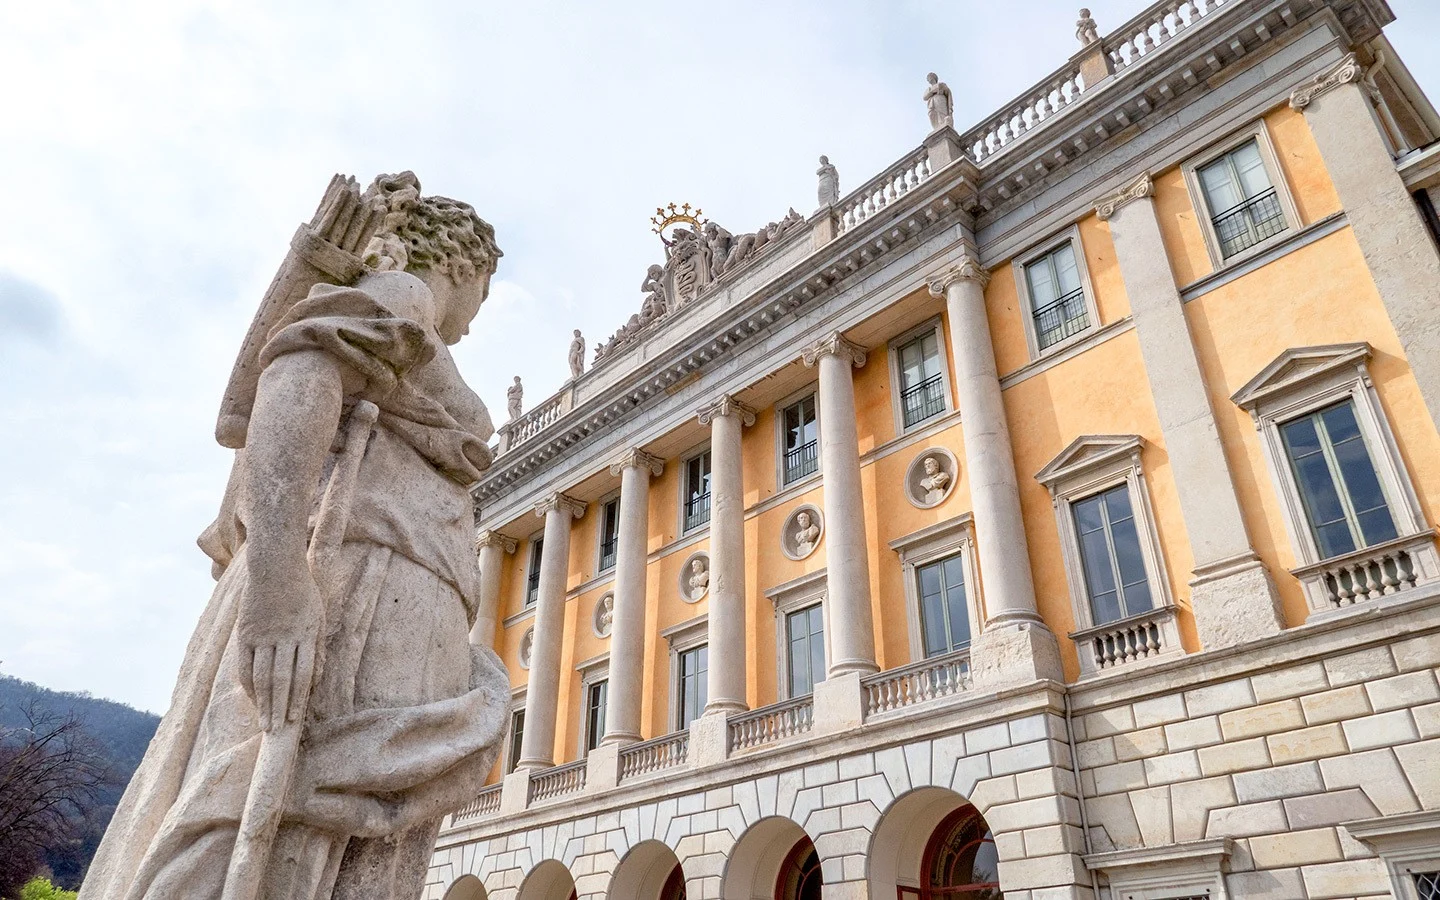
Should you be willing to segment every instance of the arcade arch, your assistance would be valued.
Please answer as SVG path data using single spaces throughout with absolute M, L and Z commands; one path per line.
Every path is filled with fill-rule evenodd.
M 901 797 L 883 815 L 872 838 L 869 856 L 869 896 L 902 900 L 999 900 L 1003 897 L 998 884 L 998 859 L 989 828 L 980 812 L 957 793 L 944 788 L 923 787 Z
M 573 878 L 565 865 L 554 859 L 549 859 L 542 862 L 533 869 L 523 882 L 518 893 L 517 900 L 576 900 L 576 893 Z
M 678 857 L 668 846 L 658 840 L 647 840 L 633 847 L 620 862 L 613 873 L 607 897 L 611 900 L 686 900 L 685 881 Z
M 443 900 L 487 900 L 488 895 L 482 881 L 474 875 L 466 874 L 457 879 L 449 888 L 444 895 Z
M 822 880 L 818 855 L 808 834 L 792 820 L 782 817 L 772 817 L 760 820 L 745 831 L 731 852 L 722 881 L 721 897 L 726 900 L 819 900 Z

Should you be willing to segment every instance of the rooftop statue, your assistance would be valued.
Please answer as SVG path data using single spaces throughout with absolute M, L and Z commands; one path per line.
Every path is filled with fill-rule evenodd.
M 579 329 L 573 329 L 573 336 L 568 353 L 568 362 L 572 380 L 577 379 L 584 373 L 585 359 L 585 340 Z
M 927 73 L 927 87 L 923 96 L 927 106 L 927 112 L 932 131 L 948 126 L 953 126 L 953 97 L 947 85 L 939 80 L 935 72 Z
M 311 224 L 301 228 L 254 321 L 224 398 L 217 438 L 238 451 L 219 516 L 199 539 L 219 580 L 188 647 L 169 710 L 118 807 L 83 884 L 85 900 L 265 900 L 356 897 L 403 900 L 419 897 L 441 818 L 477 794 L 496 758 L 509 710 L 509 676 L 492 650 L 467 643 L 478 597 L 470 487 L 489 465 L 492 425 L 485 406 L 461 379 L 448 348 L 468 333 L 501 254 L 491 228 L 464 202 L 420 195 L 419 181 L 409 172 L 380 178 L 362 196 L 353 179 L 335 178 Z
M 511 386 L 507 388 L 506 394 L 507 400 L 507 414 L 510 420 L 518 419 L 522 415 L 523 393 L 523 386 L 520 375 L 515 375 Z
M 1100 39 L 1097 24 L 1091 15 L 1091 10 L 1082 7 L 1079 11 L 1079 18 L 1076 29 L 1076 36 L 1082 45 L 1087 47 Z
M 817 171 L 818 181 L 818 199 L 821 207 L 837 204 L 840 198 L 838 172 L 835 166 L 830 163 L 827 156 L 823 155 L 819 159 L 820 166 Z

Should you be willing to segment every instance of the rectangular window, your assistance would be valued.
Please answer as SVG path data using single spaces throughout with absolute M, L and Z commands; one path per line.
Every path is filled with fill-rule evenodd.
M 605 734 L 608 692 L 608 680 L 601 680 L 590 684 L 587 691 L 586 704 L 586 748 L 587 752 L 596 748 Z
M 823 612 L 820 604 L 786 615 L 789 677 L 789 697 L 797 697 L 813 693 L 815 683 L 825 678 L 825 665 Z
M 509 748 L 507 774 L 515 770 L 520 760 L 522 751 L 525 717 L 525 710 L 521 708 L 513 711 L 511 716 Z
M 971 634 L 962 554 L 957 554 L 916 568 L 924 651 L 927 658 L 945 654 L 968 647 L 971 640 Z
M 527 607 L 532 605 L 537 601 L 542 557 L 543 541 L 540 537 L 531 541 L 526 588 L 525 603 Z
M 1357 420 L 1353 401 L 1347 400 L 1279 426 L 1308 522 L 1322 558 L 1338 556 L 1398 537 L 1396 525 Z
M 1286 217 L 1277 192 L 1266 170 L 1258 142 L 1251 140 L 1196 170 L 1222 257 L 1228 258 L 1288 229 Z
M 685 473 L 684 529 L 688 531 L 709 522 L 711 509 L 711 454 L 708 450 L 686 462 Z
M 1074 502 L 1072 506 L 1085 583 L 1095 625 L 1110 623 L 1152 609 L 1153 601 L 1130 497 L 1129 484 L 1123 484 L 1099 494 Z
M 1416 894 L 1419 900 L 1440 900 L 1440 871 L 1433 872 L 1411 873 L 1414 881 Z
M 818 471 L 818 430 L 814 395 L 801 400 L 784 409 L 782 415 L 782 426 L 784 430 L 783 447 L 783 480 L 786 485 Z
M 602 572 L 615 567 L 618 541 L 619 507 L 621 501 L 617 498 L 604 504 L 601 513 L 601 535 L 600 556 L 598 570 Z
M 1087 329 L 1090 325 L 1083 285 L 1073 243 L 1068 240 L 1049 252 L 1023 266 L 1032 306 L 1033 325 L 1037 347 L 1041 351 Z
M 703 713 L 708 697 L 708 645 L 702 645 L 678 653 L 677 662 L 677 705 L 678 729 L 687 729 L 692 721 Z
M 899 348 L 898 358 L 903 425 L 907 428 L 944 412 L 946 403 L 937 332 L 930 330 Z

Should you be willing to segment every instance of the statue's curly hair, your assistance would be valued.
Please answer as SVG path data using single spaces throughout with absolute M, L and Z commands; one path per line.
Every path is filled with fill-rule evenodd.
M 391 213 L 403 213 L 389 230 L 406 248 L 405 270 L 412 272 L 431 270 L 462 278 L 494 273 L 502 253 L 496 242 L 493 227 L 478 216 L 470 204 L 440 196 L 420 197 L 420 184 L 413 172 L 406 171 L 398 174 L 378 176 L 368 193 L 384 198 Z M 380 261 L 367 255 L 365 263 L 375 266 Z

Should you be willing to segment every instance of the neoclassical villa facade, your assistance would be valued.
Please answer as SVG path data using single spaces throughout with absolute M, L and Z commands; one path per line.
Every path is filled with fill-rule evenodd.
M 503 426 L 496 462 L 476 490 L 483 603 L 473 640 L 493 644 L 513 673 L 513 724 L 491 786 L 444 823 L 426 900 L 831 900 L 1440 898 L 1440 432 L 1439 119 L 1381 32 L 1394 18 L 1384 0 L 1162 0 L 1106 37 L 1083 15 L 1077 56 L 975 129 L 957 132 L 945 85 L 932 77 L 929 132 L 893 166 L 843 196 L 822 160 L 819 210 L 734 236 L 686 205 L 656 212 L 666 260 L 647 275 L 643 307 L 561 391 Z

